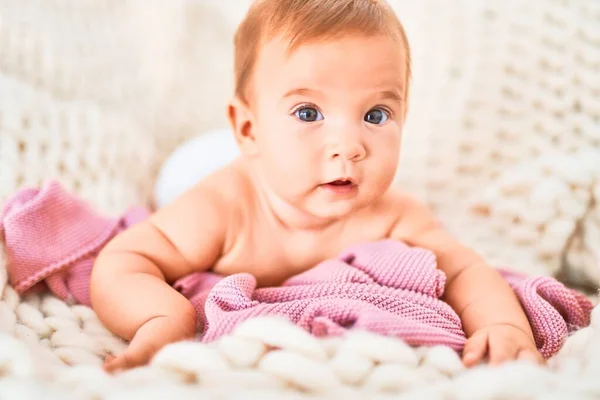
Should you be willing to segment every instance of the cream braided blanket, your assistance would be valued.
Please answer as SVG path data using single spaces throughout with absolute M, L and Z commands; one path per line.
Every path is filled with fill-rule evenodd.
M 420 0 L 391 0 L 407 28 L 414 55 L 414 79 L 401 168 L 396 181 L 431 203 L 451 229 L 492 261 L 531 273 L 555 274 L 561 271 L 567 279 L 597 285 L 600 275 L 600 3 L 595 0 Z M 183 140 L 226 124 L 224 107 L 232 88 L 232 34 L 249 0 L 0 0 L 0 203 L 23 185 L 40 185 L 45 178 L 56 178 L 102 212 L 118 214 L 131 204 L 150 203 L 154 180 L 162 162 Z M 231 335 L 211 345 L 182 343 L 165 348 L 150 366 L 110 378 L 98 368 L 106 353 L 122 351 L 125 345 L 106 330 L 89 308 L 68 305 L 49 295 L 20 298 L 7 282 L 4 255 L 0 250 L 0 396 L 4 398 L 123 399 L 223 397 L 228 398 L 424 398 L 467 399 L 592 398 L 600 396 L 600 314 L 595 310 L 592 326 L 577 332 L 545 368 L 516 364 L 465 371 L 449 348 L 411 349 L 398 340 L 357 332 L 344 339 L 318 340 L 280 320 L 250 320 Z

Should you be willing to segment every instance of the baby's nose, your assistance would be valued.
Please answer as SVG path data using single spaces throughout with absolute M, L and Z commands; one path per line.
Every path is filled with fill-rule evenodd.
M 360 140 L 346 139 L 339 142 L 338 145 L 332 148 L 330 155 L 332 159 L 341 158 L 345 160 L 356 161 L 362 160 L 366 155 L 366 151 L 363 145 Z

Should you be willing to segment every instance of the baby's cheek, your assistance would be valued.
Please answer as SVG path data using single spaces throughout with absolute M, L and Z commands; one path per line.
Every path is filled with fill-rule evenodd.
M 392 182 L 395 175 L 399 159 L 398 152 L 393 151 L 393 146 L 386 147 L 379 152 L 374 152 L 370 158 L 367 169 L 364 170 L 365 176 L 375 186 L 385 189 Z
M 380 166 L 385 167 L 389 166 L 393 167 L 398 161 L 400 150 L 400 140 L 395 135 L 389 134 L 383 134 L 375 138 L 368 144 L 370 151 L 371 161 L 379 164 Z
M 269 135 L 265 135 L 263 146 L 263 154 L 267 161 L 271 162 L 275 161 L 277 162 L 286 155 L 290 153 L 291 144 L 288 138 L 287 138 L 282 134 L 277 134 L 277 132 L 270 132 Z
M 289 180 L 298 179 L 298 174 L 306 173 L 308 168 L 309 162 L 306 158 L 306 153 L 305 149 L 289 140 L 278 140 L 270 149 L 265 161 L 265 168 L 267 173 L 273 175 L 278 176 L 284 180 Z
M 370 178 L 370 185 L 373 191 L 380 194 L 386 191 L 392 183 L 395 174 L 393 168 L 390 166 L 383 167 L 381 166 L 378 168 L 374 168 Z

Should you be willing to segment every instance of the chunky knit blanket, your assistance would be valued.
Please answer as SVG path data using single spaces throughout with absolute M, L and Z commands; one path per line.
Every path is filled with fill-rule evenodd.
M 337 257 L 325 260 L 312 268 L 285 281 L 280 287 L 256 288 L 257 280 L 249 273 L 239 273 L 223 277 L 209 271 L 193 273 L 174 282 L 173 286 L 189 299 L 198 314 L 201 342 L 208 343 L 229 334 L 244 321 L 259 316 L 279 316 L 318 337 L 342 336 L 350 331 L 361 330 L 398 338 L 413 346 L 447 346 L 458 352 L 462 351 L 466 338 L 458 315 L 441 299 L 446 283 L 445 275 L 437 268 L 435 256 L 430 250 L 410 247 L 393 239 L 351 246 Z M 143 220 L 149 214 L 142 209 L 134 209 L 118 219 L 102 217 L 88 205 L 65 191 L 58 182 L 51 181 L 41 188 L 25 188 L 11 197 L 0 213 L 0 232 L 6 244 L 8 279 L 19 294 L 46 287 L 61 300 L 90 306 L 90 275 L 95 258 L 104 245 L 117 234 Z M 516 294 L 529 319 L 539 351 L 546 359 L 558 353 L 569 333 L 589 325 L 592 303 L 582 295 L 569 289 L 552 278 L 524 276 L 502 268 L 501 273 Z
M 414 77 L 398 182 L 428 202 L 457 236 L 481 252 L 493 265 L 508 265 L 530 275 L 556 276 L 572 285 L 598 286 L 600 251 L 600 95 L 600 4 L 594 0 L 421 0 L 390 0 L 404 23 L 413 48 Z M 186 139 L 226 124 L 224 108 L 232 88 L 232 33 L 250 1 L 174 0 L 0 0 L 0 204 L 22 187 L 36 187 L 54 178 L 105 214 L 117 217 L 133 204 L 154 205 L 151 196 L 157 172 L 167 156 Z M 124 344 L 105 329 L 88 306 L 65 302 L 48 291 L 21 295 L 8 282 L 5 251 L 0 249 L 0 395 L 11 398 L 122 399 L 223 397 L 292 398 L 314 397 L 349 398 L 588 398 L 599 396 L 600 320 L 595 307 L 590 326 L 573 333 L 546 367 L 515 364 L 464 371 L 454 351 L 446 346 L 410 348 L 404 341 L 354 330 L 344 337 L 319 339 L 283 319 L 250 319 L 211 344 L 185 343 L 166 348 L 148 367 L 109 377 L 98 368 L 105 354 L 123 351 Z

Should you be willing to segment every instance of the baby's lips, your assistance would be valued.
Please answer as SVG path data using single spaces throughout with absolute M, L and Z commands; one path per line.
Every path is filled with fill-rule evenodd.
M 350 185 L 354 184 L 351 181 L 347 180 L 337 180 L 327 183 L 328 185 L 341 186 Z
M 348 184 L 357 185 L 359 181 L 355 178 L 351 176 L 340 176 L 342 177 L 337 177 L 323 184 L 328 185 L 341 185 Z

